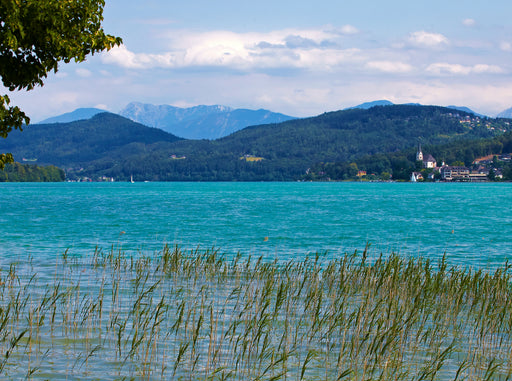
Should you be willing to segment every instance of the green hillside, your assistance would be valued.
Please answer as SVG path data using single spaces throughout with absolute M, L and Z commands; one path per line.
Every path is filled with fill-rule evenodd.
M 312 160 L 350 160 L 365 154 L 370 154 L 400 150 L 417 144 L 418 139 L 431 144 L 437 144 L 456 138 L 468 138 L 487 137 L 493 134 L 482 123 L 475 127 L 459 122 L 471 115 L 444 108 L 429 106 L 380 106 L 368 110 L 356 109 L 327 113 L 316 117 L 287 122 L 276 125 L 251 127 L 218 141 L 219 145 L 242 152 L 249 145 L 255 155 L 264 157 L 272 154 L 284 158 L 303 158 L 307 161 Z
M 373 108 L 369 110 L 347 110 L 323 114 L 317 117 L 290 121 L 278 124 L 249 127 L 222 139 L 214 141 L 182 141 L 172 144 L 169 152 L 156 151 L 132 160 L 127 171 L 118 168 L 106 173 L 115 177 L 123 177 L 132 172 L 142 179 L 144 175 L 152 174 L 146 179 L 206 181 L 228 181 L 232 180 L 249 181 L 276 181 L 301 179 L 313 164 L 321 162 L 351 161 L 371 154 L 394 152 L 416 146 L 420 140 L 423 144 L 439 144 L 454 141 L 463 141 L 495 136 L 508 127 L 506 120 L 480 119 L 471 114 L 439 107 L 415 106 L 388 106 Z M 137 172 L 137 162 L 145 162 L 145 171 Z M 240 160 L 245 156 L 263 159 L 258 161 Z M 168 154 L 187 158 L 182 160 L 169 159 Z
M 101 113 L 87 120 L 81 120 L 68 123 L 40 124 L 26 126 L 23 131 L 13 131 L 7 138 L 0 141 L 0 152 L 12 152 L 15 160 L 21 162 L 23 158 L 34 160 L 38 163 L 69 167 L 86 165 L 95 160 L 101 160 L 111 157 L 117 157 L 121 159 L 127 155 L 139 154 L 151 149 L 152 144 L 163 142 L 173 142 L 181 139 L 159 129 L 147 127 L 111 113 Z
M 89 120 L 70 123 L 30 126 L 23 133 L 13 133 L 4 141 L 0 142 L 0 152 L 12 152 L 17 160 L 23 158 L 37 158 L 37 162 L 56 165 L 66 168 L 68 177 L 87 176 L 93 178 L 101 176 L 113 177 L 118 180 L 128 180 L 132 174 L 135 180 L 166 181 L 172 180 L 207 181 L 251 181 L 294 180 L 302 179 L 309 168 L 319 163 L 334 162 L 349 162 L 380 153 L 398 152 L 415 146 L 420 142 L 424 145 L 434 145 L 493 137 L 501 134 L 509 128 L 509 120 L 479 118 L 467 112 L 432 106 L 399 105 L 365 109 L 355 109 L 326 113 L 316 117 L 289 121 L 283 123 L 249 127 L 219 140 L 182 140 L 161 130 L 149 128 L 112 114 L 100 114 Z

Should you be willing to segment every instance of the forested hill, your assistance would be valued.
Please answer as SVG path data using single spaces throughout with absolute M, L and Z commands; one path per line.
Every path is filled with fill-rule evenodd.
M 482 119 L 470 113 L 440 107 L 430 106 L 399 105 L 397 106 L 375 107 L 368 110 L 357 109 L 326 113 L 316 117 L 290 121 L 278 124 L 250 127 L 219 140 L 192 144 L 188 140 L 174 144 L 175 154 L 179 156 L 186 156 L 187 160 L 170 162 L 160 174 L 161 178 L 177 180 L 227 180 L 231 179 L 244 180 L 292 180 L 302 178 L 309 167 L 318 162 L 352 161 L 363 156 L 379 153 L 395 152 L 422 144 L 439 144 L 457 140 L 475 139 L 493 136 L 508 128 L 508 121 L 497 119 Z M 244 160 L 239 159 L 245 155 L 250 155 Z
M 312 165 L 322 162 L 343 162 L 378 153 L 395 152 L 415 146 L 420 142 L 425 145 L 441 144 L 453 141 L 491 137 L 509 128 L 510 120 L 478 118 L 471 113 L 433 106 L 398 105 L 365 109 L 355 109 L 326 113 L 316 117 L 289 121 L 283 123 L 249 127 L 224 138 L 212 141 L 182 140 L 163 131 L 143 126 L 111 114 L 100 114 L 90 120 L 63 124 L 30 126 L 23 133 L 14 133 L 0 145 L 0 152 L 13 152 L 17 161 L 22 157 L 37 158 L 38 163 L 54 164 L 66 168 L 68 176 L 107 176 L 126 181 L 132 174 L 135 180 L 245 181 L 300 180 Z
M 246 181 L 299 180 L 313 164 L 320 162 L 350 161 L 363 156 L 378 153 L 393 152 L 423 144 L 438 144 L 452 141 L 490 137 L 509 127 L 506 120 L 479 118 L 470 113 L 440 107 L 403 105 L 398 106 L 375 107 L 368 110 L 355 109 L 328 113 L 316 117 L 289 121 L 283 123 L 249 127 L 224 138 L 213 141 L 181 141 L 172 144 L 163 151 L 157 151 L 138 157 L 133 157 L 125 163 L 124 168 L 118 166 L 107 174 L 121 179 L 132 173 L 138 179 L 157 180 L 224 181 L 235 180 Z M 143 169 L 138 163 L 144 163 Z
M 420 106 L 398 105 L 396 106 L 378 106 L 368 110 L 355 109 L 326 113 L 316 117 L 290 121 L 275 125 L 250 127 L 218 141 L 218 145 L 241 151 L 250 148 L 252 154 L 265 157 L 271 156 L 304 158 L 318 161 L 351 160 L 362 155 L 396 151 L 422 143 L 434 144 L 443 143 L 453 139 L 489 137 L 494 133 L 486 127 L 486 122 L 469 113 L 433 106 Z M 498 120 L 492 123 L 502 124 Z
M 38 163 L 69 167 L 86 165 L 92 161 L 116 157 L 120 159 L 126 156 L 148 152 L 154 143 L 171 142 L 181 139 L 156 128 L 150 128 L 115 114 L 107 113 L 100 113 L 87 120 L 81 120 L 68 123 L 38 124 L 26 126 L 22 132 L 14 131 L 9 134 L 8 139 L 0 139 L 0 152 L 9 152 L 13 153 L 15 160 L 21 162 L 24 158 Z

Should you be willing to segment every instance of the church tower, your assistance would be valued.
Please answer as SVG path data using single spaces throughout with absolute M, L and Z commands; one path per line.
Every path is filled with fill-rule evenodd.
M 421 143 L 419 143 L 418 146 L 418 150 L 416 156 L 416 161 L 423 161 L 423 154 L 421 150 Z

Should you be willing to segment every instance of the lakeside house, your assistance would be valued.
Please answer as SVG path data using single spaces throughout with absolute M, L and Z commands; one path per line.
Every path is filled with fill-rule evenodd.
M 429 154 L 426 159 L 423 160 L 423 167 L 426 168 L 435 168 L 437 167 L 437 163 L 433 156 Z
M 441 179 L 448 181 L 470 181 L 470 171 L 468 167 L 462 166 L 444 166 L 440 168 Z

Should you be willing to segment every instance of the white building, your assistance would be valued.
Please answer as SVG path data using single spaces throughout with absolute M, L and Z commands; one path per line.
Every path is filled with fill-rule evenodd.
M 423 164 L 423 168 L 427 168 L 431 169 L 436 168 L 437 164 L 436 160 L 433 156 L 429 154 L 425 159 L 425 157 L 422 152 L 421 148 L 421 144 L 418 145 L 418 150 L 416 156 L 416 161 L 421 161 Z
M 423 167 L 426 168 L 432 168 L 430 169 L 436 168 L 437 164 L 437 163 L 433 156 L 429 154 L 426 159 L 423 160 Z

